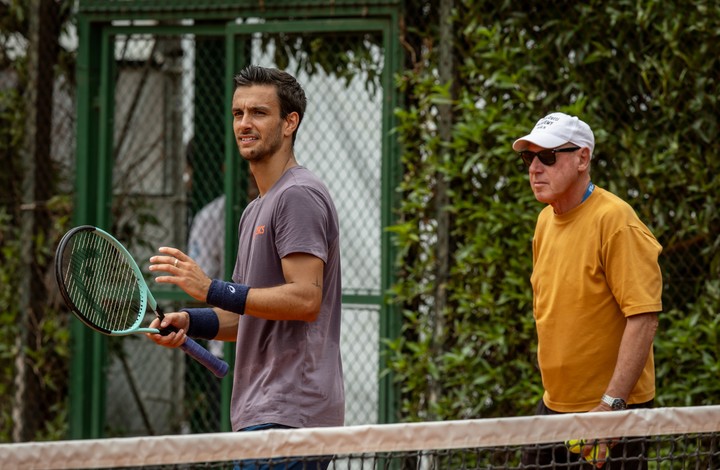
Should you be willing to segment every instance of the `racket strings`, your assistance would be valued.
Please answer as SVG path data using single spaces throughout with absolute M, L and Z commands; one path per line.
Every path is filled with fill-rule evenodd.
M 134 288 L 134 277 L 130 275 L 127 269 L 111 269 L 106 274 L 107 284 L 109 297 L 106 298 L 105 311 L 109 323 L 105 326 L 111 330 L 121 330 L 126 328 L 132 326 L 132 322 L 128 324 L 129 319 L 127 313 L 132 311 Z M 103 256 L 110 261 L 107 266 L 116 266 L 126 263 L 124 259 L 110 243 L 102 243 Z
M 137 312 L 137 308 L 133 309 L 133 302 L 135 291 L 137 285 L 130 269 L 111 269 L 108 275 L 110 289 L 110 299 L 116 299 L 113 304 L 105 306 L 108 313 L 108 319 L 111 323 L 107 326 L 109 330 L 120 330 L 131 326 L 134 322 L 134 318 L 129 318 L 127 312 Z M 125 258 L 109 243 L 103 243 L 104 254 L 111 260 L 111 265 L 115 265 L 126 264 Z M 133 321 L 128 324 L 129 319 Z
M 98 328 L 114 332 L 121 332 L 131 328 L 141 321 L 145 310 L 139 284 L 132 267 L 118 249 L 109 241 L 93 232 L 80 232 L 74 236 L 69 248 L 69 261 L 65 273 L 65 282 L 68 294 L 82 316 Z

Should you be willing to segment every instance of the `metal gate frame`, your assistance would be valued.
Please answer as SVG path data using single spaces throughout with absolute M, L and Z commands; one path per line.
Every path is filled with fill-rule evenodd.
M 260 32 L 381 32 L 383 37 L 384 65 L 381 81 L 383 89 L 382 122 L 381 207 L 381 277 L 377 295 L 343 294 L 343 304 L 378 305 L 380 312 L 380 371 L 384 370 L 384 339 L 394 339 L 400 332 L 400 319 L 392 304 L 386 301 L 385 296 L 395 279 L 394 263 L 395 255 L 390 232 L 385 229 L 395 223 L 396 187 L 400 177 L 399 147 L 391 132 L 395 124 L 393 111 L 398 105 L 398 94 L 392 79 L 401 65 L 398 26 L 399 7 L 368 7 L 355 13 L 355 18 L 321 17 L 343 12 L 338 7 L 317 9 L 318 18 L 287 20 L 288 8 L 277 18 L 277 12 L 255 11 L 245 15 L 266 19 L 265 23 L 239 24 L 235 22 L 238 12 L 226 13 L 223 20 L 214 24 L 151 26 L 113 25 L 114 19 L 185 19 L 199 14 L 196 7 L 192 12 L 168 12 L 167 8 L 155 12 L 124 3 L 122 11 L 98 13 L 98 2 L 81 1 L 78 16 L 78 32 L 79 40 L 77 74 L 78 92 L 77 169 L 74 223 L 109 227 L 111 199 L 114 92 L 111 76 L 114 65 L 113 37 L 118 34 L 184 34 L 225 36 L 226 57 L 225 98 L 226 107 L 225 138 L 225 193 L 231 201 L 239 200 L 238 189 L 234 183 L 239 180 L 244 170 L 237 158 L 231 120 L 232 74 L 244 64 L 243 51 L 238 46 L 238 37 Z M 74 321 L 71 327 L 73 351 L 72 358 L 69 405 L 70 439 L 102 438 L 104 431 L 106 389 L 102 372 L 107 364 L 106 337 L 94 334 Z M 398 395 L 391 374 L 381 374 L 378 406 L 380 423 L 395 422 Z M 227 211 L 226 246 L 234 248 L 240 211 Z M 223 408 L 229 408 L 231 379 L 224 379 Z M 226 255 L 226 271 L 232 270 L 236 253 L 229 251 Z M 185 298 L 182 293 L 159 294 L 158 298 Z M 229 430 L 229 417 L 224 417 L 222 427 Z

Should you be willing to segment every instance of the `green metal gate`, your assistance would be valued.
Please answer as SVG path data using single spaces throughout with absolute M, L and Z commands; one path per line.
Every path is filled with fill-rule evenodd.
M 188 250 L 192 235 L 206 239 L 218 235 L 208 230 L 213 224 L 197 224 L 202 208 L 213 203 L 221 228 L 219 239 L 225 246 L 217 275 L 229 279 L 235 260 L 236 227 L 243 208 L 253 194 L 253 182 L 237 152 L 232 132 L 230 109 L 233 73 L 249 63 L 286 69 L 296 75 L 308 94 L 308 109 L 295 146 L 297 160 L 321 176 L 330 187 L 340 215 L 344 281 L 342 350 L 346 375 L 347 425 L 393 421 L 394 395 L 390 377 L 383 374 L 382 339 L 395 336 L 399 321 L 383 297 L 392 280 L 393 255 L 390 238 L 383 228 L 393 223 L 394 189 L 398 176 L 398 153 L 391 135 L 396 98 L 392 77 L 398 66 L 397 15 L 394 5 L 360 10 L 319 7 L 291 20 L 292 9 L 231 11 L 196 8 L 150 8 L 126 4 L 121 11 L 97 1 L 81 2 L 79 18 L 78 96 L 78 169 L 75 223 L 92 223 L 109 229 L 130 248 L 144 270 L 158 246 L 169 245 Z M 230 377 L 220 381 L 193 365 L 182 353 L 158 348 L 143 337 L 104 338 L 77 325 L 73 326 L 74 343 L 70 405 L 71 437 L 78 438 L 229 430 Z M 155 295 L 167 312 L 192 300 L 177 289 L 153 288 Z M 233 345 L 208 345 L 227 359 L 233 357 Z

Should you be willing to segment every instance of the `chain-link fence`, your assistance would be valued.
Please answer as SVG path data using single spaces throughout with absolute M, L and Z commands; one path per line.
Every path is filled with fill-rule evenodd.
M 8 378 L 1 387 L 14 397 L 3 416 L 3 441 L 62 437 L 66 419 L 78 427 L 93 428 L 86 418 L 68 417 L 68 413 L 103 413 L 101 435 L 120 435 L 218 431 L 226 427 L 229 384 L 214 380 L 179 353 L 155 347 L 141 337 L 101 338 L 76 326 L 74 343 L 67 336 L 70 319 L 58 302 L 52 274 L 52 243 L 72 224 L 73 199 L 75 220 L 91 217 L 123 241 L 145 270 L 148 259 L 160 245 L 176 246 L 196 257 L 211 276 L 228 279 L 234 262 L 236 227 L 243 206 L 257 194 L 252 179 L 227 138 L 229 111 L 228 92 L 234 70 L 248 63 L 284 68 L 297 76 L 309 98 L 309 106 L 294 149 L 298 160 L 326 181 L 340 211 L 344 283 L 343 344 L 349 424 L 376 422 L 378 414 L 381 185 L 383 89 L 379 81 L 384 59 L 378 27 L 309 25 L 303 31 L 287 36 L 280 27 L 256 31 L 245 28 L 232 39 L 237 56 L 229 66 L 226 21 L 103 21 L 86 44 L 88 49 L 105 46 L 99 56 L 77 56 L 83 38 L 69 5 L 40 1 L 28 5 L 0 4 L 8 17 L 2 33 L 0 85 L 4 126 L 3 152 L 11 171 L 3 172 L 2 231 L 4 277 L 11 278 L 22 308 L 7 306 L 17 300 L 3 290 L 4 308 L 20 318 L 5 337 Z M 180 291 L 157 289 L 156 296 L 166 311 L 191 302 Z M 48 313 L 57 345 L 50 341 L 37 312 Z M 232 346 L 211 343 L 207 346 L 218 355 L 233 357 Z M 62 363 L 54 377 L 41 371 L 50 357 Z M 101 109 L 103 124 L 82 113 L 86 102 L 91 109 Z M 75 59 L 79 69 L 95 68 L 76 82 Z M 45 250 L 38 258 L 33 244 Z M 26 121 L 14 118 L 27 113 Z
M 235 200 L 236 214 L 256 193 L 252 180 L 240 166 L 237 180 L 229 180 L 227 185 L 243 189 L 236 194 L 225 194 L 225 168 L 236 164 L 236 148 L 226 149 L 227 93 L 224 37 L 191 31 L 170 36 L 124 27 L 109 37 L 114 54 L 114 103 L 113 232 L 132 237 L 129 245 L 140 260 L 149 258 L 157 247 L 170 244 L 190 254 L 212 277 L 229 279 L 227 268 L 234 263 L 234 248 L 224 249 L 227 227 L 235 233 L 238 219 L 225 217 L 226 200 Z M 346 81 L 311 64 L 300 64 L 295 55 L 286 56 L 275 49 L 299 43 L 303 53 L 312 41 L 321 41 L 333 56 L 357 47 L 352 44 L 364 38 L 341 30 L 288 38 L 276 33 L 257 32 L 239 34 L 247 63 L 284 68 L 297 75 L 310 100 L 295 146 L 297 161 L 316 172 L 328 185 L 341 215 L 344 294 L 363 292 L 377 295 L 380 288 L 380 243 L 381 89 L 366 72 Z M 177 354 L 159 361 L 149 345 L 138 348 L 136 339 L 126 339 L 110 360 L 124 367 L 108 371 L 108 426 L 119 434 L 221 430 L 223 388 L 192 362 Z M 343 312 L 343 353 L 348 399 L 348 423 L 368 423 L 377 421 L 378 333 L 378 307 L 346 305 Z M 374 45 L 370 53 L 381 70 L 383 57 L 381 49 Z M 233 351 L 213 342 L 210 348 L 231 358 Z M 157 292 L 158 299 L 175 297 L 174 292 Z M 127 422 L 133 417 L 149 415 L 148 421 Z M 144 409 L 140 414 L 126 412 L 131 408 Z M 140 390 L 127 390 L 134 383 Z

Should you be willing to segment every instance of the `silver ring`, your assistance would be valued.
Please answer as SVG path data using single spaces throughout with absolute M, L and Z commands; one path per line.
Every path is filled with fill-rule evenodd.
M 177 265 L 179 260 L 176 258 L 174 263 L 174 267 L 178 268 L 177 267 Z

